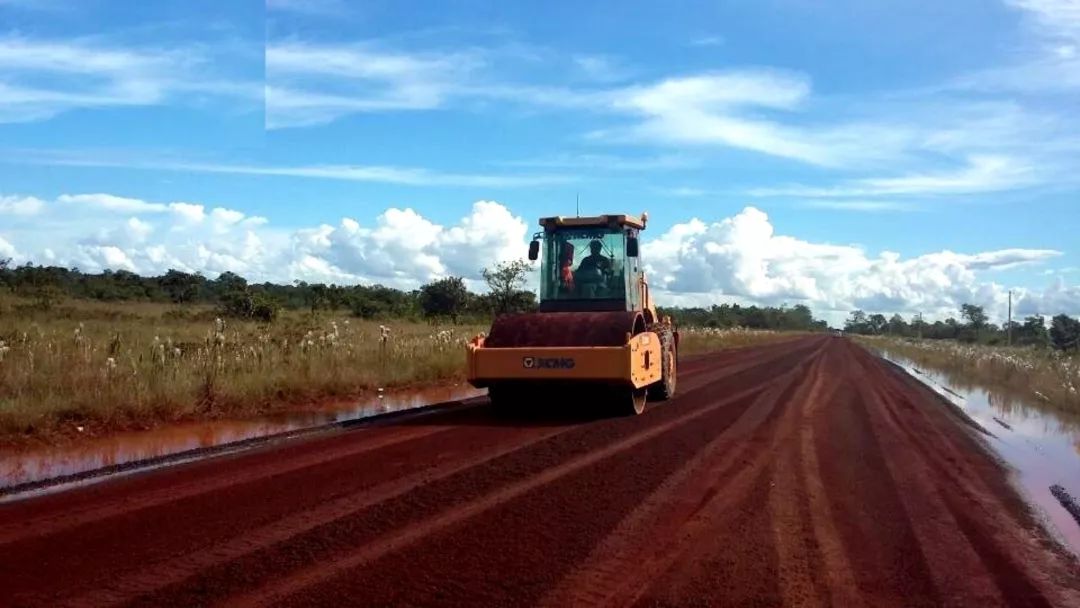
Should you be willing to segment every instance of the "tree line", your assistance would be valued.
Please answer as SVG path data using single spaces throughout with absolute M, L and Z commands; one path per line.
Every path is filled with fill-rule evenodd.
M 133 301 L 211 305 L 225 316 L 272 321 L 282 309 L 311 311 L 348 310 L 355 316 L 367 319 L 413 319 L 486 320 L 497 314 L 533 311 L 537 306 L 536 294 L 524 288 L 530 265 L 524 261 L 505 262 L 481 270 L 489 292 L 480 294 L 470 291 L 461 277 L 449 277 L 433 281 L 411 291 L 379 285 L 338 285 L 297 281 L 291 284 L 251 283 L 236 273 L 224 272 L 215 279 L 174 269 L 158 276 L 144 276 L 124 270 L 89 273 L 57 266 L 11 265 L 9 260 L 0 260 L 0 289 L 31 300 L 35 309 L 49 309 L 66 298 L 114 302 Z M 670 316 L 680 325 L 717 328 L 742 327 L 763 329 L 825 331 L 828 324 L 814 319 L 810 309 L 804 305 L 774 307 L 727 305 L 707 307 L 663 307 L 658 312 Z
M 820 331 L 829 330 L 826 321 L 814 319 L 810 308 L 801 304 L 791 307 L 783 306 L 777 307 L 741 306 L 737 304 L 723 304 L 707 307 L 674 308 L 666 307 L 658 307 L 658 312 L 661 316 L 670 315 L 677 324 L 685 326 L 722 328 L 741 327 L 754 329 Z
M 488 317 L 494 314 L 532 310 L 536 305 L 535 293 L 523 289 L 527 264 L 522 261 L 499 264 L 482 272 L 490 289 L 489 294 L 470 293 L 461 277 L 451 277 L 430 282 L 413 291 L 378 285 L 341 285 L 296 281 L 291 284 L 251 283 L 237 273 L 225 272 L 212 280 L 200 274 L 171 269 L 159 276 L 145 276 L 124 270 L 108 270 L 98 273 L 83 272 L 76 268 L 27 264 L 15 267 L 7 260 L 0 260 L 0 289 L 31 300 L 38 309 L 48 309 L 66 298 L 115 302 L 130 301 L 214 305 L 223 315 L 272 321 L 280 310 L 349 310 L 356 316 L 369 319 L 449 317 L 455 320 L 464 317 Z
M 843 327 L 846 332 L 865 335 L 883 335 L 932 339 L 946 339 L 964 342 L 997 345 L 1009 343 L 1024 346 L 1051 347 L 1060 350 L 1080 350 L 1080 321 L 1065 314 L 1054 315 L 1048 324 L 1045 317 L 1041 315 L 1026 316 L 1021 322 L 1013 321 L 998 325 L 990 322 L 983 307 L 965 303 L 959 309 L 959 320 L 953 317 L 929 323 L 917 316 L 909 322 L 897 313 L 888 318 L 881 314 L 868 314 L 861 310 L 853 311 Z

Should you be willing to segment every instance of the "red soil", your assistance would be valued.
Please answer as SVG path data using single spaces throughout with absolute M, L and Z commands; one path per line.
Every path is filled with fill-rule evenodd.
M 552 396 L 570 405 L 546 418 L 500 418 L 483 406 L 376 424 L 114 480 L 0 506 L 0 605 L 385 605 L 839 605 L 1039 605 L 1080 606 L 1080 566 L 1046 538 L 973 428 L 932 392 L 843 338 L 813 337 L 686 360 L 680 369 L 679 396 L 636 417 L 590 420 L 568 414 L 575 395 Z

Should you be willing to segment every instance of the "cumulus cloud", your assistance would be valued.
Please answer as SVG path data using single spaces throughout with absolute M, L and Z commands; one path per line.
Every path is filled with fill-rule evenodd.
M 904 259 L 895 252 L 882 252 L 874 257 L 859 246 L 816 243 L 777 233 L 766 213 L 749 206 L 735 216 L 711 223 L 695 219 L 676 225 L 646 245 L 648 265 L 654 284 L 667 295 L 686 304 L 734 301 L 780 304 L 805 303 L 836 322 L 856 307 L 876 312 L 922 313 L 929 319 L 955 314 L 961 303 L 969 302 L 988 306 L 993 315 L 1003 308 L 1008 288 L 984 279 L 979 273 L 1046 261 L 1060 255 L 1059 251 L 1040 249 L 1007 249 L 971 254 L 941 251 Z M 1080 300 L 1069 301 L 1067 288 L 1044 298 L 1026 290 L 1018 290 L 1036 308 L 1052 302 L 1074 312 L 1080 309 Z
M 480 269 L 501 261 L 524 258 L 530 224 L 498 201 L 476 201 L 465 215 L 452 223 L 440 223 L 408 207 L 390 207 L 370 221 L 346 217 L 335 222 L 283 231 L 265 219 L 238 210 L 186 202 L 165 203 L 105 194 L 70 194 L 43 203 L 36 216 L 19 218 L 0 243 L 0 257 L 78 267 L 85 270 L 122 269 L 154 275 L 171 268 L 214 276 L 228 270 L 258 281 L 294 282 L 380 283 L 409 290 L 433 279 L 451 275 L 464 277 L 474 289 L 482 288 Z M 994 282 L 992 272 L 1044 263 L 1062 254 L 1052 249 L 1005 248 L 973 253 L 938 251 L 907 258 L 888 251 L 874 253 L 855 245 L 815 242 L 779 233 L 765 211 L 750 206 L 728 218 L 691 218 L 657 234 L 646 234 L 643 252 L 651 282 L 661 301 L 689 305 L 735 302 L 774 305 L 804 303 L 835 324 L 855 308 L 884 313 L 922 314 L 928 319 L 955 316 L 961 302 L 985 305 L 992 316 L 1003 317 L 1009 287 Z M 1070 286 L 1059 274 L 1045 290 L 1013 288 L 1018 314 L 1080 312 L 1080 286 Z
M 18 259 L 18 253 L 13 244 L 12 244 L 0 236 L 0 259 Z
M 519 258 L 523 255 L 527 224 L 499 203 L 479 200 L 473 206 L 471 212 L 456 225 L 447 227 L 432 222 L 413 210 L 392 208 L 379 215 L 373 227 L 365 227 L 355 220 L 345 217 L 338 226 L 325 226 L 299 231 L 294 236 L 294 248 L 300 255 L 302 268 L 314 268 L 324 274 L 369 279 L 397 285 L 413 285 L 442 276 L 455 275 L 476 279 L 481 268 L 496 262 Z
M 35 215 L 41 211 L 44 207 L 44 202 L 36 197 L 24 196 L 4 196 L 0 195 L 0 215 L 15 215 L 28 216 Z

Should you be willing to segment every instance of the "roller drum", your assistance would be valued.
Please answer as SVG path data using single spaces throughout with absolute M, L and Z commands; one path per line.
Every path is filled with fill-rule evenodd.
M 495 320 L 485 341 L 485 346 L 491 348 L 607 346 L 621 346 L 627 343 L 626 334 L 636 334 L 645 329 L 644 316 L 639 312 L 615 311 L 611 312 L 565 312 L 525 313 L 500 316 Z

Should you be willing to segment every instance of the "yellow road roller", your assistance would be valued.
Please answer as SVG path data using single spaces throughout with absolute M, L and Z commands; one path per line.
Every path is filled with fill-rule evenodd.
M 646 228 L 647 213 L 638 217 L 627 215 L 603 215 L 591 217 L 545 217 L 539 221 L 542 231 L 535 233 L 527 254 L 530 260 L 540 259 L 540 304 L 537 312 L 498 316 L 487 334 L 475 337 L 467 346 L 468 381 L 475 387 L 488 389 L 493 406 L 512 410 L 525 404 L 568 403 L 606 409 L 629 415 L 642 414 L 647 400 L 667 400 L 677 389 L 678 334 L 670 319 L 657 317 L 639 254 L 639 233 Z

